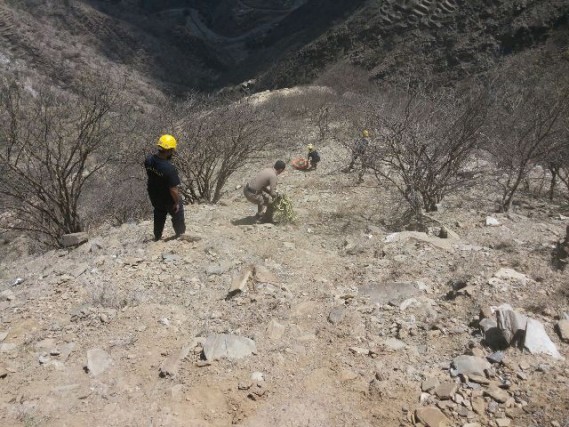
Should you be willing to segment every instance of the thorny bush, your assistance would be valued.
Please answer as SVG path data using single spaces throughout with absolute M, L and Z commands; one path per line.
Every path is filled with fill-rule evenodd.
M 487 103 L 483 92 L 475 90 L 462 94 L 450 89 L 431 93 L 425 90 L 409 89 L 402 93 L 398 92 L 387 93 L 383 105 L 376 110 L 376 125 L 377 133 L 367 155 L 367 166 L 372 169 L 380 185 L 390 182 L 405 199 L 418 217 L 422 211 L 434 211 L 445 196 L 467 185 L 474 175 L 464 172 L 479 141 L 480 131 L 486 117 Z
M 112 162 L 120 153 L 115 142 L 121 139 L 127 123 L 128 109 L 123 107 L 119 89 L 108 83 L 104 86 L 85 79 L 76 89 L 73 95 L 63 94 L 49 87 L 26 88 L 14 80 L 3 79 L 0 83 L 0 164 L 3 172 L 0 176 L 0 193 L 4 198 L 3 209 L 14 214 L 15 218 L 3 223 L 5 227 L 26 232 L 39 241 L 51 246 L 60 246 L 62 234 L 83 231 L 83 225 L 79 212 L 81 196 L 87 182 Z
M 178 124 L 181 139 L 184 143 L 179 145 L 178 154 L 175 160 L 181 174 L 183 195 L 191 203 L 202 202 L 217 203 L 223 195 L 223 189 L 231 175 L 248 162 L 261 156 L 272 142 L 271 120 L 272 116 L 265 111 L 257 108 L 246 101 L 223 105 L 209 106 L 193 102 L 184 113 L 183 118 Z

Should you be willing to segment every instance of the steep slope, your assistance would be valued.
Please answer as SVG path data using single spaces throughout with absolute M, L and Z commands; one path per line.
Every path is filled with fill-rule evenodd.
M 551 48 L 567 50 L 569 45 L 569 2 L 561 0 L 524 2 L 508 0 L 491 1 L 427 0 L 368 2 L 343 23 L 332 28 L 315 41 L 296 51 L 289 51 L 286 56 L 264 73 L 260 83 L 262 87 L 284 86 L 312 80 L 319 75 L 326 66 L 345 61 L 365 67 L 373 78 L 382 79 L 396 78 L 402 74 L 415 78 L 433 77 L 441 82 L 455 81 L 492 67 L 502 56 L 518 52 L 533 46 L 551 43 Z
M 364 185 L 354 186 L 355 176 L 337 172 L 346 162 L 344 151 L 332 140 L 319 145 L 323 160 L 317 172 L 288 171 L 280 177 L 280 190 L 293 198 L 299 217 L 298 225 L 283 227 L 251 223 L 254 207 L 245 201 L 240 188 L 230 191 L 222 205 L 188 206 L 189 231 L 202 237 L 198 242 L 171 241 L 151 242 L 151 221 L 93 230 L 90 242 L 77 248 L 21 257 L 14 251 L 2 264 L 0 287 L 0 385 L 0 424 L 12 426 L 137 426 L 308 426 L 312 427 L 425 425 L 415 421 L 415 411 L 431 405 L 454 425 L 477 422 L 489 426 L 511 423 L 526 426 L 562 425 L 569 417 L 566 399 L 569 369 L 567 361 L 510 348 L 488 371 L 488 377 L 452 378 L 448 369 L 454 357 L 468 353 L 485 366 L 484 356 L 492 354 L 477 328 L 480 309 L 489 316 L 490 307 L 505 303 L 541 321 L 563 355 L 569 355 L 569 345 L 560 341 L 552 330 L 558 315 L 567 310 L 566 274 L 550 270 L 549 246 L 564 230 L 555 207 L 528 201 L 513 215 L 499 215 L 500 226 L 484 227 L 484 218 L 493 208 L 492 194 L 476 190 L 452 199 L 433 218 L 460 236 L 448 239 L 388 232 L 379 221 L 391 207 L 388 193 L 375 187 L 369 175 Z M 207 337 L 217 334 L 230 334 L 255 340 L 256 352 L 239 360 L 203 360 Z M 256 281 L 250 282 L 243 293 L 227 298 L 232 279 L 251 265 L 257 266 Z M 263 161 L 233 179 L 232 189 L 263 166 Z M 520 273 L 499 280 L 494 274 L 506 266 Z M 303 143 L 299 138 L 289 150 L 301 150 Z
M 565 0 L 535 1 L 501 0 L 415 0 L 397 1 L 345 0 L 251 1 L 227 0 L 210 2 L 173 0 L 165 2 L 125 0 L 117 1 L 86 0 L 64 3 L 42 1 L 6 2 L 0 6 L 0 22 L 3 56 L 41 74 L 64 83 L 77 70 L 96 68 L 137 75 L 136 80 L 146 81 L 156 87 L 180 93 L 196 88 L 210 90 L 258 77 L 257 89 L 280 87 L 310 82 L 334 65 L 347 62 L 364 68 L 372 78 L 388 80 L 402 76 L 432 78 L 443 84 L 459 80 L 490 68 L 503 57 L 541 44 L 557 50 L 567 50 L 569 35 L 569 3 Z
M 135 11 L 126 16 L 114 9 L 112 14 L 106 13 L 106 9 L 98 3 L 94 5 L 82 2 L 70 2 L 66 7 L 65 2 L 40 2 L 36 4 L 12 2 L 0 4 L 1 53 L 11 65 L 5 67 L 5 71 L 30 73 L 63 86 L 73 77 L 84 72 L 97 72 L 104 76 L 126 76 L 133 92 L 142 91 L 144 86 L 174 91 L 181 91 L 200 87 L 207 88 L 215 84 L 216 75 L 224 68 L 210 53 L 202 41 L 185 32 L 182 27 L 170 26 L 168 21 L 153 21 Z

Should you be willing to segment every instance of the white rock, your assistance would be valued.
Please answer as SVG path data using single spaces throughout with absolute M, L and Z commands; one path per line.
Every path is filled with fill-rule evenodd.
M 496 218 L 489 216 L 487 216 L 486 219 L 485 224 L 486 222 L 486 226 L 499 226 L 500 224 L 500 223 Z
M 230 297 L 239 293 L 245 292 L 247 291 L 249 278 L 253 275 L 254 270 L 254 266 L 248 266 L 240 272 L 235 276 L 233 277 L 230 289 L 229 288 L 228 296 Z
M 547 354 L 560 360 L 562 357 L 555 345 L 548 336 L 542 323 L 534 319 L 528 319 L 525 335 L 524 346 L 529 352 L 534 354 L 539 353 Z
M 391 350 L 396 351 L 404 348 L 408 346 L 402 341 L 398 339 L 394 338 L 387 338 L 383 343 L 384 346 Z
M 112 363 L 112 359 L 110 355 L 101 348 L 96 348 L 88 350 L 87 355 L 87 369 L 91 375 L 95 377 L 103 373 L 110 367 Z
M 209 361 L 225 358 L 232 360 L 242 359 L 243 358 L 256 353 L 257 349 L 254 341 L 248 338 L 235 335 L 225 334 L 215 334 L 209 336 L 204 344 L 204 352 L 205 358 Z
M 251 376 L 251 380 L 254 381 L 259 382 L 263 382 L 264 380 L 264 374 L 261 372 L 256 371 L 258 372 L 253 372 Z
M 1 343 L 0 346 L 0 353 L 7 353 L 13 351 L 17 348 L 17 345 L 13 343 Z
M 507 281 L 514 282 L 524 285 L 529 282 L 530 279 L 524 274 L 518 272 L 512 269 L 508 268 L 502 268 L 494 274 L 494 277 L 503 280 Z

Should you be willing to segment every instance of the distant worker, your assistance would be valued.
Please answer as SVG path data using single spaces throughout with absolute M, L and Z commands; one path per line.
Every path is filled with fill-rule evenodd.
M 313 170 L 317 169 L 317 165 L 320 161 L 320 156 L 319 154 L 314 147 L 312 143 L 307 146 L 308 150 L 308 154 L 307 159 L 308 165 L 308 169 L 313 169 Z
M 368 163 L 366 156 L 366 152 L 368 147 L 370 143 L 368 130 L 363 130 L 361 138 L 357 139 L 352 148 L 352 156 L 350 164 L 347 169 L 347 171 L 353 170 L 356 161 L 359 159 L 361 163 L 361 168 L 359 174 L 359 182 L 363 182 L 363 176 L 365 172 L 366 167 Z
M 170 214 L 172 218 L 172 224 L 177 238 L 186 231 L 183 206 L 178 187 L 180 180 L 176 168 L 170 161 L 176 149 L 177 144 L 176 140 L 172 135 L 164 134 L 159 139 L 157 143 L 158 149 L 158 153 L 147 156 L 145 162 L 145 166 L 148 177 L 147 187 L 150 200 L 154 209 L 154 240 L 157 241 L 161 239 L 167 215 Z
M 285 169 L 286 165 L 284 161 L 278 159 L 272 168 L 266 168 L 260 171 L 254 179 L 245 185 L 244 190 L 244 194 L 248 201 L 257 205 L 257 213 L 254 218 L 257 220 L 261 220 L 264 216 L 267 208 L 271 201 L 278 197 L 277 188 L 277 176 L 281 174 Z

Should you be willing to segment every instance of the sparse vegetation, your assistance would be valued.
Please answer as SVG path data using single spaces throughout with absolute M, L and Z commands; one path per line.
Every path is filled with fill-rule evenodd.
M 547 60 L 540 55 L 528 57 L 522 66 L 518 60 L 508 63 L 497 71 L 497 77 L 491 82 L 489 90 L 493 99 L 492 119 L 488 124 L 486 148 L 491 154 L 497 170 L 496 179 L 501 190 L 500 211 L 511 211 L 513 201 L 521 185 L 528 177 L 531 171 L 539 164 L 547 164 L 551 172 L 550 198 L 553 198 L 554 185 L 560 166 L 556 159 L 562 159 L 567 143 L 567 131 L 566 118 L 569 113 L 569 67 L 562 62 L 547 69 L 542 69 L 542 64 L 536 65 L 534 61 Z
M 123 109 L 119 89 L 109 85 L 105 87 L 91 80 L 82 82 L 75 95 L 65 95 L 46 86 L 35 88 L 26 87 L 14 80 L 4 79 L 1 84 L 0 103 L 0 165 L 4 171 L 0 178 L 0 193 L 4 198 L 5 209 L 15 213 L 17 217 L 5 225 L 9 228 L 27 232 L 42 242 L 59 245 L 63 234 L 81 231 L 84 227 L 79 212 L 81 196 L 86 183 L 121 155 L 122 137 L 128 133 L 128 109 Z
M 451 90 L 442 91 L 431 94 L 414 89 L 402 93 L 394 92 L 386 95 L 386 100 L 376 112 L 377 143 L 370 148 L 368 164 L 373 171 L 380 185 L 390 184 L 394 186 L 407 202 L 411 209 L 419 216 L 422 211 L 430 212 L 435 210 L 445 196 L 469 184 L 472 179 L 471 175 L 461 173 L 471 160 L 480 138 L 479 134 L 486 118 L 487 104 L 484 94 L 476 91 L 460 95 Z
M 183 177 L 182 193 L 190 203 L 202 202 L 217 203 L 221 198 L 228 179 L 241 167 L 249 161 L 262 155 L 273 142 L 272 118 L 267 112 L 244 101 L 237 104 L 213 105 L 190 103 L 180 110 L 182 117 L 179 123 L 180 135 L 184 142 L 180 147 L 176 163 Z

